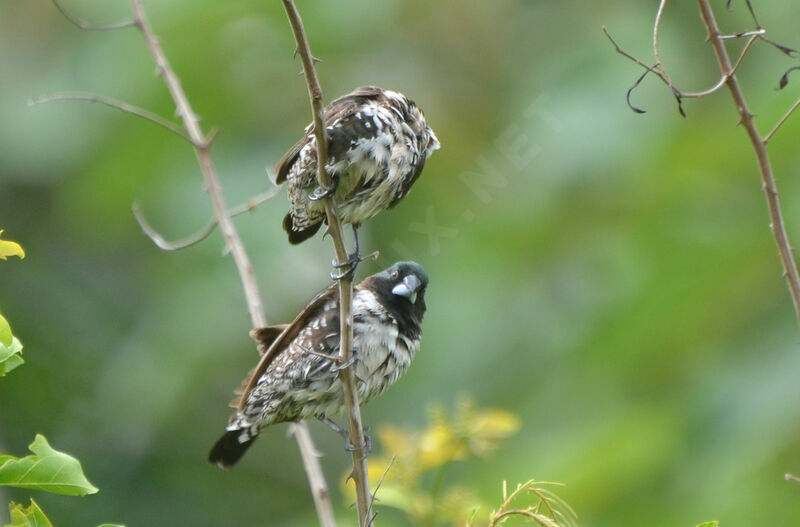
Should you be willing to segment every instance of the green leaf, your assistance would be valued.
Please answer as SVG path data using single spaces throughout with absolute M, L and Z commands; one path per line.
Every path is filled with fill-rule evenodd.
M 5 318 L 0 313 L 0 344 L 6 346 L 10 346 L 12 342 L 13 335 L 9 324 Z
M 480 507 L 481 506 L 475 506 L 471 512 L 471 513 L 467 521 L 467 526 L 471 527 L 473 525 L 479 511 Z
M 25 362 L 20 355 L 23 347 L 17 338 L 13 337 L 9 346 L 0 343 L 0 378 Z
M 21 504 L 17 504 L 12 502 L 9 506 L 11 522 L 4 527 L 52 527 L 51 523 L 33 499 L 31 499 L 31 504 L 27 507 Z
M 719 526 L 719 522 L 717 521 L 707 521 L 697 525 L 696 527 L 717 527 Z
M 53 493 L 76 496 L 97 493 L 98 489 L 89 482 L 84 475 L 79 461 L 71 456 L 53 449 L 48 443 L 44 436 L 37 434 L 29 448 L 33 455 L 22 458 L 15 458 L 11 456 L 0 456 L 0 485 L 4 485 L 21 488 L 42 490 Z
M 97 527 L 125 527 L 124 525 L 116 524 L 111 524 L 105 523 L 107 524 L 102 524 Z
M 12 355 L 8 360 L 3 363 L 0 363 L 0 377 L 1 377 L 22 365 L 24 361 L 20 355 Z
M 10 241 L 0 239 L 0 260 L 6 260 L 8 256 L 17 256 L 21 259 L 25 257 L 25 253 L 21 246 L 18 243 Z M 2 234 L 4 230 L 0 230 L 0 237 Z

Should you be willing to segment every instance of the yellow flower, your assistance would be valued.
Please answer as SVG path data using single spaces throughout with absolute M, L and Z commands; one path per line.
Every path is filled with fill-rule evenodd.
M 17 242 L 8 241 L 0 239 L 0 259 L 6 260 L 8 256 L 17 256 L 21 259 L 25 257 L 25 253 L 21 246 Z M 3 230 L 0 230 L 0 237 L 2 236 Z
M 498 448 L 500 442 L 517 432 L 521 424 L 519 418 L 511 412 L 497 409 L 491 409 L 476 412 L 467 423 L 469 429 L 467 433 L 471 451 L 478 456 L 483 456 Z
M 428 469 L 443 465 L 453 460 L 464 459 L 466 452 L 464 442 L 455 437 L 453 427 L 443 423 L 438 423 L 428 427 L 423 434 L 420 440 L 419 447 L 419 461 L 423 468 Z

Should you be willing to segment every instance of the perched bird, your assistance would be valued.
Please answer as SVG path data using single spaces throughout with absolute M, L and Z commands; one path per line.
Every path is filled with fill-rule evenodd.
M 334 196 L 342 223 L 352 224 L 355 233 L 359 225 L 383 210 L 393 208 L 407 193 L 422 171 L 427 159 L 440 145 L 435 134 L 427 124 L 422 112 L 416 104 L 401 93 L 373 86 L 365 86 L 333 101 L 326 111 L 324 119 L 328 135 L 328 157 L 326 168 L 333 182 L 330 189 L 318 188 L 317 175 L 317 151 L 313 123 L 306 128 L 304 136 L 280 160 L 275 167 L 276 183 L 288 182 L 290 210 L 282 222 L 291 244 L 297 244 L 314 235 L 326 217 L 323 204 L 319 199 L 330 195 Z
M 253 442 L 262 428 L 275 423 L 297 421 L 311 417 L 327 420 L 328 415 L 343 412 L 345 405 L 339 372 L 344 366 L 352 365 L 356 378 L 359 401 L 365 403 L 383 392 L 405 372 L 419 347 L 421 334 L 421 323 L 426 308 L 424 298 L 428 280 L 425 270 L 416 262 L 400 262 L 379 273 L 367 278 L 355 286 L 352 305 L 353 329 L 353 351 L 351 364 L 343 365 L 338 362 L 340 334 L 338 288 L 332 285 L 317 295 L 289 325 L 259 329 L 254 332 L 263 353 L 261 360 L 244 381 L 236 408 L 225 433 L 212 448 L 208 460 L 224 469 L 233 466 Z

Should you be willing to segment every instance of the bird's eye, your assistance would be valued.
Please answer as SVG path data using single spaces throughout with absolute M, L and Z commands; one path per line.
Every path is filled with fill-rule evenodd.
M 390 278 L 393 280 L 395 280 L 399 278 L 399 271 L 396 270 L 391 273 Z

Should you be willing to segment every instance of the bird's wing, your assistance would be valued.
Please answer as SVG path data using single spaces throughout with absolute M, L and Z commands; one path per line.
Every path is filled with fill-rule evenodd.
M 318 314 L 326 302 L 336 297 L 338 293 L 338 288 L 336 284 L 332 284 L 313 298 L 309 303 L 297 316 L 277 337 L 267 328 L 256 329 L 253 333 L 259 339 L 262 334 L 268 339 L 272 338 L 272 341 L 261 341 L 259 346 L 263 345 L 266 349 L 256 367 L 249 372 L 240 389 L 241 395 L 237 402 L 236 407 L 238 411 L 243 411 L 249 394 L 267 368 L 292 342 L 306 325 L 309 319 Z M 333 329 L 338 332 L 338 327 Z
M 250 337 L 257 341 L 258 345 L 257 347 L 259 354 L 263 356 L 269 349 L 272 344 L 289 326 L 289 324 L 285 324 L 281 325 L 269 326 L 250 330 Z
M 425 155 L 420 155 L 417 162 L 414 167 L 411 177 L 404 179 L 400 192 L 397 193 L 395 197 L 388 206 L 387 209 L 392 209 L 403 199 L 420 175 L 423 170 L 426 160 Z
M 335 126 L 329 133 L 328 141 L 329 147 L 329 157 L 334 160 L 340 159 L 342 154 L 347 150 L 354 139 L 369 136 L 369 130 L 365 128 L 364 123 L 355 117 L 366 102 L 380 100 L 384 97 L 381 89 L 373 86 L 366 86 L 357 89 L 352 92 L 333 101 L 326 110 L 324 120 L 326 127 Z M 288 151 L 283 155 L 274 168 L 276 175 L 276 184 L 284 183 L 292 166 L 296 161 L 302 149 L 312 140 L 315 128 L 313 122 L 306 127 L 303 137 Z M 372 131 L 377 132 L 374 126 Z

